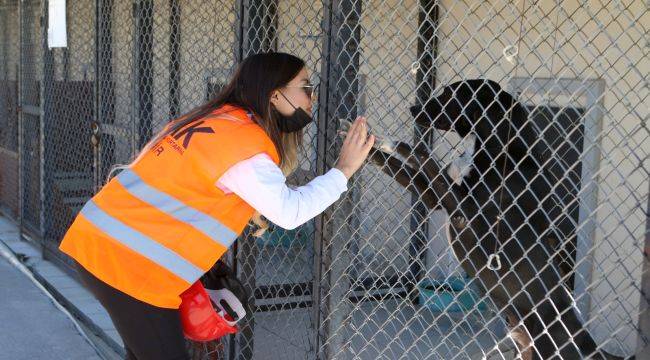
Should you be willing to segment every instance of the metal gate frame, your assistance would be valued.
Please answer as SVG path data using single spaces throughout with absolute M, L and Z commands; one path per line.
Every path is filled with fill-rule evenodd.
M 25 63 L 34 58 L 25 53 L 29 50 L 33 52 L 44 48 L 45 42 L 38 44 L 31 43 L 31 32 L 26 31 L 30 25 L 28 19 L 29 14 L 26 10 L 27 2 L 19 1 L 19 61 L 17 78 L 18 84 L 18 174 L 19 201 L 18 222 L 21 233 L 25 237 L 33 239 L 41 237 L 44 230 L 44 215 L 42 209 L 44 197 L 44 160 L 42 155 L 44 151 L 43 133 L 44 117 L 44 110 L 42 104 L 45 93 L 42 78 L 31 78 L 33 82 L 40 84 L 38 94 L 31 94 L 37 96 L 40 103 L 36 104 L 28 102 L 25 94 L 27 90 L 27 78 L 30 74 L 26 70 Z M 38 200 L 38 223 L 32 224 L 25 220 L 26 203 L 25 198 L 26 194 L 25 189 L 28 173 L 25 169 L 27 154 L 24 154 L 26 123 L 30 116 L 37 117 L 37 128 L 39 132 L 37 154 L 39 172 L 38 177 Z M 31 21 L 38 22 L 40 29 L 39 37 L 43 40 L 46 33 L 43 23 L 43 16 L 36 19 L 29 17 Z M 36 1 L 41 14 L 45 13 L 45 2 Z M 33 64 L 32 71 L 36 68 Z

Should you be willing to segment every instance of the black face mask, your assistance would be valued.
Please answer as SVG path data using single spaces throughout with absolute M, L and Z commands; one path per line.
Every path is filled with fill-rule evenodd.
M 302 129 L 306 126 L 312 121 L 312 117 L 305 111 L 300 107 L 296 108 L 280 91 L 280 93 L 295 110 L 291 115 L 287 116 L 283 115 L 279 112 L 275 110 L 279 119 L 278 126 L 280 131 L 284 133 L 291 133 L 296 132 Z

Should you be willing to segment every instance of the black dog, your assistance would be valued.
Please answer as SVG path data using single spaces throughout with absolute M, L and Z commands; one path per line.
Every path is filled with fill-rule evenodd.
M 544 178 L 542 152 L 535 133 L 528 122 L 528 111 L 494 81 L 478 79 L 451 84 L 422 108 L 411 108 L 417 124 L 429 129 L 453 130 L 463 137 L 473 134 L 476 139 L 472 155 L 471 170 L 463 179 L 452 179 L 449 174 L 461 172 L 441 168 L 422 142 L 415 147 L 399 142 L 379 141 L 371 154 L 371 160 L 408 190 L 416 194 L 429 209 L 444 208 L 450 217 L 451 246 L 462 267 L 478 284 L 503 314 L 524 359 L 579 359 L 587 357 L 598 359 L 620 359 L 601 350 L 578 319 L 572 296 L 562 283 L 568 275 L 559 267 L 557 253 L 547 240 L 553 237 L 550 215 L 553 211 L 548 198 L 553 186 Z

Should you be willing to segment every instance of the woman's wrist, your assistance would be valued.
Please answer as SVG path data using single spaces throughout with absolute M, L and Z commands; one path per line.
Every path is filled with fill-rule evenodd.
M 353 174 L 354 172 L 349 168 L 345 166 L 342 166 L 337 164 L 335 167 L 337 169 L 342 172 L 345 177 L 349 180 Z

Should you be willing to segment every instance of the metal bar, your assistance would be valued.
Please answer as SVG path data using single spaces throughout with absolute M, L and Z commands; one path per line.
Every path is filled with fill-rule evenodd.
M 605 84 L 603 80 L 589 80 L 590 88 L 595 91 L 587 91 L 585 109 L 590 110 L 584 120 L 583 151 L 581 155 L 582 163 L 580 183 L 582 188 L 579 197 L 579 223 L 584 225 L 577 232 L 576 256 L 575 261 L 577 265 L 574 286 L 575 295 L 578 299 L 578 308 L 583 321 L 589 319 L 591 311 L 591 297 L 589 293 L 593 271 L 593 249 L 597 226 L 595 219 L 598 206 L 598 185 L 594 180 L 599 171 L 601 155 L 600 146 L 595 146 L 598 142 L 599 135 L 602 130 L 604 100 L 602 96 L 605 90 Z M 579 82 L 567 83 L 569 80 L 561 80 L 562 84 L 570 88 L 569 92 L 573 94 L 578 93 Z
M 9 36 L 9 28 L 8 15 L 10 8 L 8 5 L 3 5 L 0 9 L 0 18 L 2 18 L 2 39 L 4 40 L 1 45 L 2 45 L 2 54 L 5 54 L 0 59 L 2 63 L 2 70 L 3 74 L 7 80 L 8 69 L 9 65 L 8 61 L 9 57 L 9 45 L 11 40 Z
M 48 69 L 51 69 L 50 62 L 52 60 L 51 53 L 48 49 L 47 42 L 47 24 L 48 18 L 47 1 L 41 1 L 41 12 L 43 21 L 41 23 L 41 41 L 40 48 L 42 52 L 42 74 L 39 98 L 41 103 L 38 107 L 40 108 L 39 119 L 39 170 L 40 194 L 39 234 L 42 238 L 44 242 L 44 249 L 49 237 L 49 231 L 52 227 L 53 218 L 44 216 L 52 213 L 49 208 L 52 197 L 52 189 L 50 179 L 47 179 L 48 170 L 45 164 L 53 164 L 51 160 L 53 153 L 48 150 L 46 134 L 51 134 L 48 130 L 52 125 L 52 121 L 48 121 L 50 118 L 50 114 L 47 110 L 52 99 L 52 94 L 51 81 L 48 80 Z M 47 253 L 43 250 L 43 256 L 45 259 Z M 55 78 L 51 77 L 49 79 L 52 80 Z
M 30 105 L 25 104 L 21 107 L 21 111 L 29 115 L 38 116 L 42 114 L 42 106 Z
M 255 261 L 258 256 L 258 249 L 250 227 L 248 227 L 236 241 L 236 249 L 237 275 L 245 288 L 253 290 L 256 288 L 256 265 Z M 254 316 L 249 316 L 245 324 L 241 325 L 241 330 L 235 335 L 237 339 L 237 359 L 244 360 L 252 359 L 254 351 L 254 336 L 255 320 Z M 248 301 L 252 309 L 255 305 L 255 298 L 253 291 Z
M 38 108 L 38 104 L 33 104 L 37 84 L 44 85 L 35 79 L 36 72 L 34 58 L 34 48 L 38 49 L 38 44 L 32 43 L 33 39 L 33 25 L 31 22 L 35 21 L 34 14 L 35 5 L 30 2 L 26 2 L 22 12 L 21 33 L 21 78 L 23 82 L 21 94 L 21 108 L 32 105 Z M 37 148 L 29 149 L 35 153 L 36 159 L 31 153 L 29 157 L 23 157 L 23 169 L 27 164 L 30 169 L 26 169 L 23 173 L 24 177 L 29 175 L 29 181 L 24 182 L 22 187 L 34 185 L 34 180 L 38 185 L 35 194 L 28 192 L 23 191 L 22 197 L 27 195 L 29 198 L 27 202 L 23 199 L 23 210 L 28 207 L 29 212 L 24 214 L 30 220 L 26 221 L 23 217 L 23 229 L 28 230 L 33 234 L 37 234 L 41 237 L 41 216 L 40 212 L 41 200 L 40 194 L 41 181 L 40 177 L 41 161 L 41 134 L 29 134 L 28 142 L 23 141 L 23 147 L 27 144 L 31 147 L 32 144 L 36 143 Z M 30 128 L 35 127 L 39 133 L 41 128 L 40 110 L 36 115 L 38 123 L 34 124 L 33 121 L 26 122 L 24 116 L 22 120 L 23 134 Z M 37 179 L 28 170 L 38 169 L 39 174 Z M 35 208 L 30 207 L 34 202 Z M 26 139 L 24 134 L 22 140 Z M 39 0 L 38 5 L 42 4 Z M 35 166 L 35 161 L 38 161 Z M 38 197 L 32 198 L 35 195 Z
M 99 125 L 99 131 L 101 134 L 105 134 L 110 135 L 117 137 L 124 137 L 128 134 L 129 130 L 128 128 L 123 127 L 119 125 L 103 123 Z
M 234 5 L 236 14 L 235 35 L 233 50 L 233 56 L 235 64 L 239 64 L 243 59 L 244 49 L 246 45 L 245 29 L 246 9 L 247 0 L 236 0 Z M 232 266 L 231 267 L 234 274 L 239 274 L 240 269 L 239 262 L 239 250 L 238 241 L 236 241 L 232 247 L 231 251 L 228 252 L 228 256 Z M 228 352 L 227 356 L 229 360 L 235 360 L 237 349 L 237 341 L 234 340 L 235 336 L 230 336 L 228 339 Z
M 333 37 L 332 31 L 333 11 L 333 0 L 323 0 L 323 19 L 321 23 L 322 43 L 322 57 L 319 83 L 320 83 L 318 99 L 326 99 L 318 101 L 318 108 L 316 147 L 316 170 L 318 174 L 324 174 L 327 169 L 328 159 L 327 153 L 328 143 L 328 128 L 333 125 L 328 121 L 329 103 L 330 74 L 333 57 L 331 52 Z M 315 329 L 313 341 L 315 354 L 315 359 L 320 359 L 320 347 L 322 338 L 327 336 L 326 333 L 321 333 L 321 311 L 328 307 L 321 308 L 323 295 L 329 291 L 329 286 L 326 286 L 327 282 L 322 282 L 322 273 L 325 266 L 323 254 L 323 244 L 325 240 L 326 225 L 332 214 L 332 208 L 325 211 L 314 220 L 314 229 L 313 286 L 313 316 Z
M 637 337 L 637 345 L 636 352 L 638 359 L 650 359 L 650 182 L 646 211 L 646 227 L 644 245 L 644 255 L 641 274 L 641 289 L 639 311 L 639 318 L 638 323 L 639 333 Z
M 137 108 L 138 120 L 137 137 L 138 135 L 137 149 L 142 148 L 150 138 L 152 134 L 153 102 L 153 27 L 154 5 L 152 0 L 137 0 L 136 16 L 136 73 L 135 77 L 137 94 Z
M 267 0 L 258 1 L 244 1 L 242 10 L 243 16 L 241 30 L 241 35 L 242 58 L 258 53 L 272 50 L 271 44 L 267 41 L 258 41 L 257 33 L 263 33 L 267 40 L 276 38 L 275 29 L 272 25 L 276 20 L 277 14 L 269 11 L 271 7 L 277 8 L 277 3 L 273 6 L 269 6 Z M 255 292 L 256 286 L 256 262 L 259 250 L 250 231 L 245 231 L 239 239 L 235 257 L 237 264 L 236 268 L 245 286 Z M 252 316 L 247 323 L 237 335 L 238 359 L 252 359 L 254 350 L 254 333 L 255 323 Z M 254 307 L 255 296 L 251 300 Z
M 24 198 L 24 191 L 23 166 L 24 158 L 22 153 L 24 144 L 24 128 L 23 130 L 24 113 L 20 110 L 17 117 L 18 125 L 18 178 L 18 211 L 17 218 L 18 227 L 22 235 L 24 225 Z M 23 53 L 23 45 L 24 33 L 23 28 L 24 18 L 23 20 L 25 3 L 23 1 L 18 2 L 19 12 L 18 18 L 19 30 L 19 47 L 17 77 L 17 101 L 19 108 L 23 106 L 23 94 L 22 94 L 24 85 L 23 74 L 23 62 L 24 58 Z
M 324 113 L 327 117 L 326 138 L 337 144 L 337 118 L 355 118 L 358 93 L 359 51 L 361 37 L 360 20 L 362 12 L 362 0 L 342 0 L 332 2 L 331 15 L 331 33 L 329 59 L 331 70 L 328 74 L 328 87 L 330 91 L 327 98 L 328 108 Z M 335 331 L 341 327 L 351 308 L 351 302 L 346 298 L 351 284 L 347 272 L 350 262 L 348 246 L 354 227 L 339 220 L 343 218 L 343 214 L 350 214 L 355 203 L 353 191 L 349 191 L 336 209 L 326 214 L 328 231 L 324 234 L 323 268 L 329 269 L 324 282 L 329 291 L 326 304 L 323 304 L 322 325 L 323 331 L 321 340 L 323 344 L 322 354 L 317 350 L 324 359 L 339 357 L 345 358 L 348 354 L 344 331 Z M 325 164 L 331 166 L 338 155 L 338 151 L 326 142 L 325 155 Z M 353 180 L 348 183 L 349 189 L 354 187 Z
M 112 130 L 115 119 L 115 87 L 113 77 L 113 50 L 112 46 L 113 40 L 112 24 L 114 0 L 98 0 L 97 4 L 96 37 L 97 41 L 96 50 L 96 78 L 95 82 L 96 92 L 96 104 L 95 121 L 100 131 L 107 130 L 105 133 L 130 139 L 131 129 L 124 128 L 120 134 L 113 134 Z M 115 148 L 105 145 L 110 138 L 97 134 L 97 144 L 93 150 L 93 173 L 94 183 L 93 187 L 95 192 L 101 188 L 105 175 L 108 171 L 107 167 L 112 163 Z
M 180 24 L 181 14 L 181 7 L 178 0 L 169 0 L 170 15 L 169 20 L 170 24 L 169 45 L 170 50 L 169 69 L 170 72 L 169 77 L 169 118 L 171 119 L 176 118 L 179 114 L 180 94 L 179 90 L 180 76 L 180 54 L 181 28 Z
M 3 147 L 0 147 L 0 154 L 11 157 L 12 158 L 18 159 L 18 152 L 12 151 Z
M 436 72 L 434 64 L 438 51 L 437 47 L 438 39 L 436 33 L 436 29 L 438 25 L 438 4 L 436 0 L 421 0 L 419 4 L 418 23 L 418 70 L 416 74 L 416 100 L 418 105 L 424 105 L 435 89 L 436 83 Z M 417 303 L 418 293 L 413 291 L 426 272 L 424 268 L 426 261 L 426 248 L 429 236 L 429 213 L 424 204 L 420 203 L 418 195 L 411 195 L 411 203 L 413 210 L 411 215 L 410 228 L 413 235 L 410 239 L 409 250 L 410 265 L 408 270 L 410 278 L 404 284 L 413 303 Z M 433 138 L 431 128 L 414 122 L 414 144 L 424 143 L 428 148 L 432 147 Z
M 236 0 L 235 7 L 237 18 L 237 24 L 235 27 L 236 31 L 235 36 L 235 43 L 236 45 L 233 50 L 234 54 L 235 63 L 238 64 L 242 61 L 245 55 L 246 40 L 246 36 L 245 32 L 246 30 L 245 23 L 247 16 L 246 11 L 248 0 Z
M 102 68 L 101 64 L 103 52 L 102 51 L 103 21 L 102 21 L 104 12 L 102 7 L 104 4 L 104 0 L 97 0 L 94 5 L 95 25 L 95 47 L 94 60 L 95 80 L 93 83 L 93 92 L 95 97 L 94 106 L 94 122 L 96 127 L 101 121 L 102 116 L 101 105 L 102 101 L 101 90 Z M 100 188 L 98 180 L 100 178 L 99 163 L 100 165 L 99 156 L 100 137 L 96 135 L 90 135 L 95 137 L 96 142 L 93 143 L 92 179 L 93 183 L 93 192 Z

